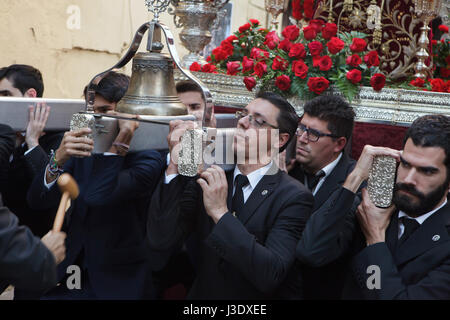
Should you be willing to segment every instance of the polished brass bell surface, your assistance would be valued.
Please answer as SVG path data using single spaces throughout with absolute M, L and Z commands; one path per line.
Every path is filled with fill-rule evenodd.
M 119 102 L 116 109 L 119 112 L 143 115 L 172 116 L 186 115 L 187 111 L 186 107 L 179 99 L 177 95 L 173 73 L 173 60 L 168 56 L 164 54 L 155 52 L 142 52 L 137 54 L 133 59 L 132 74 L 129 86 L 125 95 Z

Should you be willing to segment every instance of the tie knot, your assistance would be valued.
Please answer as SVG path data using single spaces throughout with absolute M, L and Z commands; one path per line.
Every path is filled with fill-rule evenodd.
M 321 178 L 325 176 L 325 172 L 322 170 L 321 170 L 315 174 L 312 174 L 306 173 L 308 186 L 311 191 L 316 187 Z
M 240 174 L 238 174 L 235 179 L 236 188 L 241 188 L 248 184 L 249 184 L 249 180 L 248 180 L 247 176 Z
M 404 216 L 400 218 L 405 228 L 405 230 L 411 230 L 411 232 L 418 228 L 420 226 L 419 222 L 418 222 L 414 219 L 409 218 L 405 216 Z

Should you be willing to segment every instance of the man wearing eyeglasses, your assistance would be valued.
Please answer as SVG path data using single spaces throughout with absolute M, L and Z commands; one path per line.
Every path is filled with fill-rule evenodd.
M 339 192 L 346 178 L 354 168 L 356 162 L 347 155 L 345 148 L 350 140 L 352 135 L 355 114 L 351 106 L 338 96 L 331 96 L 321 95 L 304 104 L 304 114 L 297 129 L 296 164 L 288 173 L 307 186 L 314 195 L 313 215 L 320 210 L 327 210 L 327 201 L 335 192 Z M 319 268 L 309 265 L 297 263 L 295 268 L 298 275 L 291 274 L 294 278 L 300 275 L 303 280 L 303 296 L 297 298 L 314 299 L 338 299 L 344 284 L 340 274 L 344 274 L 346 257 L 332 263 Z M 320 253 L 320 243 L 315 243 L 313 246 L 302 239 L 296 251 L 300 251 L 305 255 L 311 255 Z M 304 232 L 313 233 L 318 232 L 322 226 L 322 219 L 310 219 Z M 355 199 L 354 208 L 360 203 L 360 194 Z
M 186 242 L 196 271 L 196 278 L 188 295 L 188 299 L 267 299 L 279 297 L 279 290 L 295 260 L 295 249 L 311 211 L 313 203 L 312 195 L 303 185 L 278 168 L 274 160 L 280 150 L 284 150 L 287 144 L 295 134 L 298 118 L 294 108 L 283 98 L 273 93 L 260 94 L 237 115 L 239 119 L 234 142 L 234 152 L 237 164 L 233 170 L 226 172 L 218 166 L 213 165 L 193 178 L 180 176 L 173 156 L 163 179 L 152 196 L 147 229 L 151 248 L 162 253 L 172 253 Z M 190 124 L 183 122 L 172 122 L 170 136 L 181 136 Z M 179 141 L 175 139 L 169 139 L 172 149 Z M 259 151 L 268 151 L 264 155 Z

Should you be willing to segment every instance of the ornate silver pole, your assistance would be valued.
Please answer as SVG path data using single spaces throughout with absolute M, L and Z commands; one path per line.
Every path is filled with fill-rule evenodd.
M 429 43 L 428 34 L 430 29 L 428 26 L 431 20 L 437 15 L 440 10 L 441 6 L 441 0 L 414 0 L 415 12 L 418 18 L 423 21 L 423 26 L 421 28 L 421 32 L 418 43 L 419 45 L 419 49 L 416 54 L 417 60 L 418 60 L 415 67 L 416 74 L 413 76 L 425 80 L 430 74 L 431 65 L 427 66 L 424 62 L 429 58 L 428 47 Z

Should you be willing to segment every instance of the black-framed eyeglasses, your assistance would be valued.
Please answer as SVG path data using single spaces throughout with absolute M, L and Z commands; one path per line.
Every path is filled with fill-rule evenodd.
M 258 128 L 262 127 L 266 125 L 271 127 L 275 129 L 278 129 L 278 127 L 270 124 L 259 116 L 254 116 L 250 114 L 249 114 L 245 111 L 240 111 L 242 110 L 235 112 L 235 117 L 236 119 L 240 119 L 245 117 L 247 116 L 249 117 L 249 121 L 251 125 Z
M 325 136 L 335 138 L 339 138 L 339 136 L 333 134 L 323 133 L 317 130 L 309 128 L 302 124 L 299 124 L 298 128 L 297 129 L 296 134 L 298 137 L 302 136 L 305 131 L 307 133 L 307 137 L 310 142 L 314 142 L 318 141 L 320 137 L 324 137 Z

